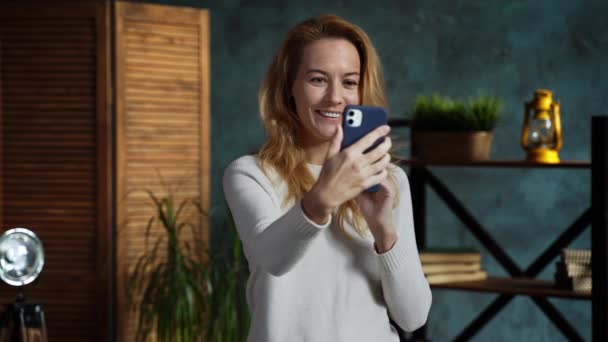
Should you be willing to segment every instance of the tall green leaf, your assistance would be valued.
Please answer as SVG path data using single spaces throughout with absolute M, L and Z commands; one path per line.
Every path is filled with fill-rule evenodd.
M 197 239 L 194 248 L 188 241 L 184 241 L 181 237 L 185 227 L 190 228 L 196 240 L 200 235 L 200 222 L 208 218 L 207 213 L 201 210 L 200 203 L 187 198 L 177 204 L 171 192 L 166 196 L 158 196 L 150 191 L 146 191 L 155 209 L 155 215 L 148 220 L 145 236 L 145 252 L 137 259 L 134 267 L 127 277 L 127 288 L 130 298 L 136 298 L 128 303 L 138 314 L 136 336 L 137 341 L 146 341 L 154 329 L 159 341 L 200 341 L 204 336 L 206 341 L 245 341 L 249 323 L 249 314 L 244 299 L 246 272 L 243 268 L 242 248 L 231 217 L 227 221 L 228 234 L 233 242 L 228 255 L 213 253 Z M 153 246 L 148 244 L 152 228 L 158 223 L 165 234 L 158 237 Z M 201 216 L 190 220 L 181 218 L 188 207 L 193 207 Z M 166 254 L 159 253 L 164 247 Z

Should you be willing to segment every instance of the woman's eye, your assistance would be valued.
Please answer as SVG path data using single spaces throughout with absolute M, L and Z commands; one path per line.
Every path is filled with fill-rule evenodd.
M 311 82 L 317 84 L 324 83 L 325 81 L 325 79 L 321 77 L 313 77 L 315 78 L 311 78 Z
M 346 80 L 343 82 L 345 86 L 349 88 L 356 87 L 358 84 L 358 82 L 354 80 Z

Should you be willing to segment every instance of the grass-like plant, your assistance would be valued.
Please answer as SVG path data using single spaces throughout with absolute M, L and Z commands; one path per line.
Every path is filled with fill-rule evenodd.
M 415 129 L 420 130 L 449 131 L 489 131 L 493 130 L 500 117 L 502 106 L 502 101 L 491 96 L 481 95 L 476 98 L 472 98 L 467 102 L 460 100 L 455 100 L 435 94 L 430 96 L 421 96 L 417 97 L 412 109 L 412 118 Z
M 250 320 L 250 315 L 245 297 L 246 283 L 248 272 L 242 249 L 242 245 L 236 233 L 236 228 L 232 217 L 229 213 L 227 221 L 222 222 L 224 227 L 223 232 L 228 244 L 229 249 L 223 247 L 222 252 L 211 253 L 208 280 L 210 285 L 209 300 L 207 308 L 208 324 L 205 334 L 205 342 L 220 342 L 229 341 L 242 342 L 246 341 Z
M 231 225 L 228 231 L 233 234 L 233 242 L 231 259 L 213 253 L 200 241 L 195 238 L 196 247 L 180 239 L 181 233 L 187 228 L 192 230 L 194 236 L 200 236 L 200 217 L 183 218 L 186 209 L 194 209 L 201 214 L 203 219 L 208 218 L 196 201 L 186 199 L 177 204 L 172 194 L 159 198 L 148 191 L 149 197 L 154 204 L 156 214 L 148 220 L 145 239 L 146 247 L 144 254 L 139 257 L 134 268 L 127 277 L 127 291 L 131 309 L 138 313 L 136 341 L 145 341 L 154 330 L 159 341 L 185 342 L 205 340 L 214 342 L 225 341 L 245 341 L 249 323 L 249 314 L 242 300 L 244 277 L 241 268 L 242 263 L 240 242 L 234 233 L 234 224 L 229 220 Z M 165 233 L 158 238 L 152 247 L 148 244 L 152 227 L 157 223 L 161 225 Z
M 497 98 L 485 95 L 480 95 L 476 98 L 469 99 L 468 114 L 467 113 L 472 129 L 478 131 L 490 131 L 494 129 L 496 124 L 500 119 L 503 106 L 503 102 Z

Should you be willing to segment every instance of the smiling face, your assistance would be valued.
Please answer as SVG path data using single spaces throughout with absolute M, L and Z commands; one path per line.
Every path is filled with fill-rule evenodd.
M 342 121 L 342 113 L 346 105 L 360 103 L 359 90 L 360 76 L 360 59 L 356 46 L 344 39 L 331 39 L 327 38 L 316 41 L 306 46 L 303 50 L 299 67 L 292 86 L 292 94 L 295 101 L 297 114 L 302 128 L 298 132 L 298 139 L 303 148 L 314 146 L 327 145 Z

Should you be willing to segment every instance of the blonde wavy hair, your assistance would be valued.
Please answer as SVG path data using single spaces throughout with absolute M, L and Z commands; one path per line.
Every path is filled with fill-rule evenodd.
M 271 168 L 287 183 L 288 194 L 284 200 L 284 205 L 295 199 L 300 199 L 315 184 L 315 179 L 307 167 L 303 149 L 296 144 L 296 131 L 301 128 L 291 91 L 301 60 L 304 48 L 310 43 L 327 38 L 347 40 L 356 47 L 361 61 L 359 92 L 360 104 L 386 107 L 385 86 L 380 60 L 367 34 L 359 27 L 336 15 L 321 15 L 304 21 L 292 28 L 277 51 L 259 91 L 259 109 L 268 138 L 258 153 L 262 169 L 268 175 Z M 353 225 L 359 234 L 364 235 L 368 230 L 358 204 L 354 198 L 340 205 L 337 211 L 339 228 L 344 232 L 345 222 Z M 394 177 L 390 177 L 395 189 Z

